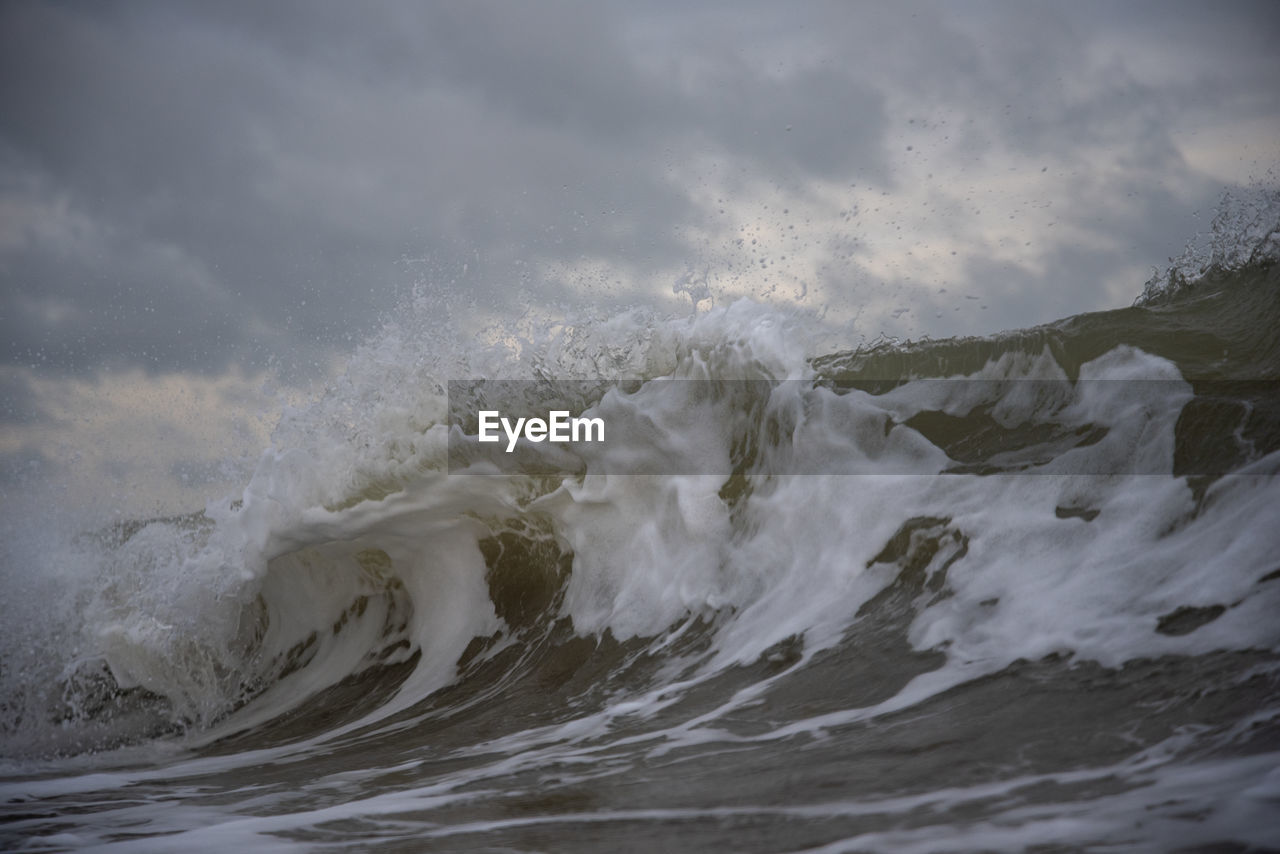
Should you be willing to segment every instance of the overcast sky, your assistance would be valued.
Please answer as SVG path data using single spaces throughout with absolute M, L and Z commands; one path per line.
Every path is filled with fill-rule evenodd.
M 652 305 L 674 313 L 691 310 L 675 283 L 703 276 L 717 305 L 743 295 L 824 312 L 864 337 L 981 334 L 1130 303 L 1147 277 L 1203 225 L 1224 189 L 1276 178 L 1280 136 L 1280 3 L 888 3 L 206 2 L 7 2 L 0 4 L 0 457 L 9 483 L 25 472 L 67 469 L 70 458 L 125 479 L 132 442 L 203 446 L 201 455 L 165 462 L 163 476 L 196 482 L 228 447 L 262 442 L 260 386 L 266 368 L 286 387 L 328 375 L 415 285 L 494 318 L 532 307 Z M 117 442 L 110 458 L 90 449 Z

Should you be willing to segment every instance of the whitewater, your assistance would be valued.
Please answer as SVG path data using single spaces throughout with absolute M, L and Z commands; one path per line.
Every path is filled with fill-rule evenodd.
M 15 850 L 762 851 L 1266 850 L 1280 844 L 1280 271 L 1274 216 L 1261 231 L 1237 229 L 1226 251 L 1156 276 L 1134 306 L 983 337 L 813 351 L 812 315 L 739 300 L 675 319 L 640 310 L 553 324 L 511 346 L 511 335 L 449 337 L 425 299 L 414 303 L 353 355 L 343 375 L 311 405 L 286 413 L 245 488 L 190 515 L 135 520 L 66 535 L 34 525 L 8 544 L 0 660 L 0 845 Z M 598 445 L 522 446 L 510 464 L 477 449 L 475 414 L 484 409 L 543 414 L 564 407 L 604 422 L 610 441 Z

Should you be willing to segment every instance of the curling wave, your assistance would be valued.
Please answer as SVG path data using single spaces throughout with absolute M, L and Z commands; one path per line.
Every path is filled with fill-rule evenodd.
M 1125 809 L 1098 809 L 1088 839 L 1126 839 L 1133 810 L 1149 812 L 1144 839 L 1158 843 L 1186 832 L 1179 805 L 1209 803 L 1196 840 L 1256 842 L 1276 828 L 1274 738 L 1280 731 L 1280 571 L 1275 548 L 1280 509 L 1280 264 L 1259 253 L 1150 287 L 1139 305 L 996 336 L 807 354 L 804 319 L 744 301 L 678 321 L 632 312 L 595 325 L 561 326 L 514 358 L 501 338 L 445 359 L 405 324 L 364 348 L 326 398 L 285 419 L 242 495 L 190 516 L 130 522 L 77 539 L 58 554 L 81 565 L 76 623 L 60 650 L 5 650 L 5 752 L 18 757 L 82 752 L 178 735 L 188 765 L 165 774 L 209 778 L 223 792 L 238 769 L 259 761 L 346 770 L 343 799 L 283 770 L 259 808 L 241 803 L 239 814 L 295 816 L 244 831 L 339 840 L 344 832 L 284 806 L 291 786 L 375 834 L 523 845 L 536 824 L 628 823 L 688 822 L 693 842 L 741 842 L 730 803 L 753 805 L 765 814 L 763 848 L 805 826 L 814 845 L 841 839 L 908 848 L 955 810 L 993 823 L 975 847 L 1062 842 L 1051 822 L 1094 802 L 1110 784 Z M 621 474 L 609 455 L 578 451 L 573 474 L 514 475 L 450 466 L 447 371 L 513 375 L 532 399 L 574 379 L 581 411 L 609 413 L 614 447 L 641 474 Z M 784 793 L 741 775 L 744 767 L 803 770 Z M 4 788 L 20 803 L 41 791 L 38 773 Z M 1194 767 L 1204 788 L 1183 797 L 1177 775 Z M 147 790 L 153 777 L 137 773 L 114 783 Z M 386 806 L 364 810 L 352 806 L 351 789 Z M 710 384 L 695 396 L 674 380 Z

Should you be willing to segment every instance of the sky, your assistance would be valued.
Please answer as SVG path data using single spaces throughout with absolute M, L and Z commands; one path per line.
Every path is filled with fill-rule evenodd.
M 1280 143 L 1280 4 L 1263 3 L 445 2 L 6 2 L 0 5 L 0 498 L 10 501 L 62 476 L 73 499 L 153 512 L 201 502 L 262 450 L 283 402 L 296 403 L 341 372 L 344 361 L 415 293 L 433 295 L 479 324 L 535 311 L 618 311 L 637 304 L 676 314 L 725 304 L 741 297 L 803 309 L 845 328 L 849 346 L 877 338 L 985 334 L 1131 303 L 1148 277 L 1205 226 L 1223 191 L 1278 180 Z

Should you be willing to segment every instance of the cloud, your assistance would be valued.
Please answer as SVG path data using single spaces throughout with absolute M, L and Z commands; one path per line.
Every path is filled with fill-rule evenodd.
M 1024 324 L 1115 303 L 1113 286 L 1076 286 L 1067 299 L 1045 271 L 1067 264 L 1106 282 L 1177 251 L 1191 211 L 1210 204 L 1243 152 L 1280 157 L 1265 141 L 1280 121 L 1273 45 L 1280 17 L 1272 3 L 1229 6 L 986 4 L 926 6 L 621 3 L 147 3 L 75 5 L 28 2 L 0 6 L 0 361 L 48 372 L 91 374 L 107 366 L 205 374 L 273 366 L 297 381 L 320 373 L 377 325 L 415 284 L 491 318 L 529 306 L 672 300 L 670 283 L 696 267 L 759 297 L 885 306 L 886 315 L 862 319 L 891 329 L 889 314 L 941 287 L 994 288 L 1012 307 L 999 322 Z M 920 322 L 910 334 L 979 330 Z M 747 233 L 772 247 L 748 251 Z
M 63 469 L 60 465 L 45 455 L 40 449 L 33 447 L 26 447 L 13 451 L 0 451 L 0 498 L 11 492 L 20 495 Z
M 22 373 L 11 370 L 0 371 L 0 424 L 12 424 L 23 425 L 37 423 L 46 420 L 47 416 L 38 406 L 36 396 L 29 378 Z
M 263 375 L 243 375 L 232 371 L 213 379 L 190 373 L 149 374 L 139 369 L 102 373 L 94 379 L 52 375 L 37 378 L 13 368 L 0 370 L 0 399 L 7 398 L 18 406 L 18 416 L 0 421 L 0 500 L 11 502 L 8 511 L 26 504 L 30 496 L 26 487 L 47 486 L 58 477 L 72 478 L 72 488 L 62 481 L 57 503 L 63 508 L 78 507 L 94 514 L 149 514 L 161 505 L 199 508 L 207 498 L 236 485 L 254 465 L 284 407 L 302 403 L 298 390 L 264 386 Z

